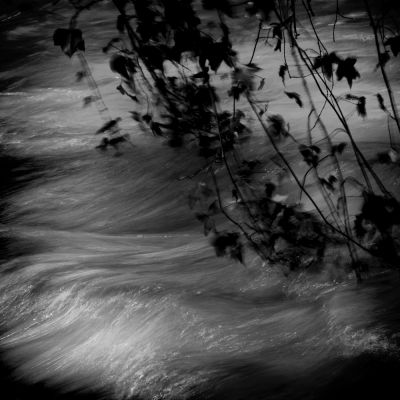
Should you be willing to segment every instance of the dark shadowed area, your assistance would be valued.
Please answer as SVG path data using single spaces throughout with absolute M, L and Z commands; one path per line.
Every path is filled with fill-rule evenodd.
M 93 12 L 82 14 L 79 24 L 85 35 L 87 59 L 112 117 L 121 117 L 122 132 L 129 134 L 131 145 L 124 146 L 119 157 L 95 150 L 100 138 L 94 134 L 104 122 L 94 106 L 82 107 L 84 98 L 92 94 L 84 82 L 75 81 L 80 67 L 77 57 L 67 58 L 52 43 L 54 29 L 66 26 L 72 13 L 66 1 L 0 1 L 0 370 L 2 400 L 52 399 L 194 399 L 362 399 L 395 398 L 400 370 L 400 274 L 375 264 L 360 286 L 351 272 L 340 267 L 347 255 L 339 254 L 318 271 L 298 272 L 288 277 L 280 270 L 270 268 L 248 253 L 245 265 L 217 257 L 186 202 L 194 182 L 178 179 L 197 170 L 204 162 L 192 147 L 171 148 L 162 140 L 142 131 L 131 118 L 132 102 L 116 90 L 121 78 L 110 70 L 107 57 L 101 49 L 115 33 L 112 3 L 104 0 Z M 356 56 L 361 77 L 350 92 L 367 98 L 368 114 L 365 120 L 356 115 L 351 104 L 347 110 L 354 134 L 370 157 L 387 143 L 386 119 L 374 97 L 383 88 L 382 78 L 377 70 L 373 40 L 361 1 L 340 2 L 343 16 L 336 25 L 336 43 L 331 42 L 336 2 L 314 1 L 319 16 L 316 25 L 331 51 Z M 284 94 L 277 71 L 282 60 L 270 45 L 260 44 L 255 60 L 266 80 L 265 91 L 271 112 L 284 114 L 295 137 L 304 139 L 307 113 Z M 259 21 L 249 18 L 229 21 L 241 61 L 250 57 Z M 250 153 L 269 155 L 271 151 L 263 133 L 256 130 L 247 148 Z M 377 166 L 389 188 L 398 190 L 399 167 Z M 386 66 L 397 99 L 400 87 L 399 58 Z M 226 92 L 223 68 L 213 78 L 218 89 Z M 301 80 L 289 80 L 284 90 L 302 92 Z M 328 110 L 323 116 L 330 130 L 338 123 Z M 347 82 L 337 83 L 338 94 L 350 93 Z M 202 11 L 210 22 L 214 17 L 211 11 Z M 323 105 L 314 87 L 316 104 Z

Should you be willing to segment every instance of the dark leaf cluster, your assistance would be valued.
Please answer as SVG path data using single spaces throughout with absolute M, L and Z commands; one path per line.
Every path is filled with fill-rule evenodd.
M 229 256 L 233 259 L 243 264 L 243 245 L 240 239 L 240 235 L 236 232 L 217 232 L 212 240 L 212 244 L 218 257 Z
M 82 31 L 78 29 L 64 29 L 58 28 L 60 29 L 56 29 L 53 35 L 53 41 L 55 46 L 60 46 L 61 50 L 68 56 L 71 57 L 75 52 L 79 50 L 81 51 L 85 51 L 85 43 L 82 35 Z

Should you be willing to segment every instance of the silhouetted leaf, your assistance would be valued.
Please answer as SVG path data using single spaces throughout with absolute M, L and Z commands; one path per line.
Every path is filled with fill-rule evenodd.
M 285 91 L 285 93 L 290 99 L 294 99 L 296 103 L 299 107 L 303 107 L 303 104 L 301 98 L 299 94 L 295 92 L 289 92 Z
M 270 199 L 272 196 L 276 188 L 276 186 L 273 182 L 267 181 L 264 186 L 265 188 L 265 193 L 267 198 Z
M 359 97 L 357 105 L 357 111 L 360 116 L 365 117 L 366 117 L 366 99 L 364 96 L 360 96 L 362 97 Z
M 336 176 L 331 174 L 332 175 L 329 175 L 327 179 L 330 184 L 332 185 L 338 181 L 336 180 L 338 180 Z
M 355 69 L 356 58 L 350 57 L 349 57 L 344 60 L 339 60 L 338 65 L 336 72 L 336 76 L 339 81 L 344 77 L 346 78 L 351 89 L 353 80 L 360 77 L 360 76 L 359 72 Z
M 83 80 L 83 78 L 87 76 L 87 75 L 86 71 L 78 71 L 76 74 L 76 81 L 79 82 Z
M 108 131 L 116 132 L 119 128 L 118 129 L 118 124 L 121 119 L 120 117 L 115 118 L 117 119 L 113 119 L 105 123 L 101 128 L 96 131 L 96 134 L 104 133 Z
M 259 85 L 257 89 L 258 90 L 262 90 L 265 84 L 265 78 L 262 78 L 260 81 Z
M 127 93 L 123 87 L 121 86 L 123 85 L 119 85 L 115 88 L 123 95 L 125 95 Z
M 331 53 L 322 55 L 315 58 L 314 61 L 313 68 L 316 69 L 321 68 L 323 75 L 329 79 L 331 79 L 333 75 L 333 64 L 337 64 L 342 60 L 336 55 L 335 51 Z
M 321 150 L 318 146 L 314 145 L 310 145 L 312 146 L 309 146 L 311 150 L 317 154 L 320 154 Z
M 345 98 L 348 100 L 353 100 L 357 101 L 359 100 L 359 96 L 354 95 L 350 93 L 346 94 Z
M 154 121 L 151 121 L 149 125 L 152 132 L 154 136 L 163 136 L 164 134 L 161 128 L 160 124 Z
M 232 190 L 232 196 L 235 201 L 238 202 L 239 199 L 237 190 L 235 188 L 233 189 Z
M 387 110 L 384 104 L 384 100 L 380 93 L 376 94 L 376 98 L 377 97 L 380 109 L 386 112 Z
M 143 114 L 145 115 L 141 115 L 143 116 L 141 117 L 144 122 L 148 124 L 150 124 L 150 123 L 152 120 L 152 116 L 149 114 Z
M 332 153 L 335 154 L 335 153 L 342 154 L 344 150 L 347 145 L 347 143 L 343 142 L 340 143 L 332 146 Z
M 281 51 L 282 41 L 280 38 L 278 38 L 276 44 L 275 49 L 274 47 L 274 51 L 279 51 L 277 50 Z
M 120 15 L 117 17 L 117 21 L 116 25 L 117 29 L 120 33 L 124 33 L 125 27 L 125 17 L 124 15 Z
M 276 115 L 272 115 L 268 116 L 269 128 L 271 133 L 275 136 L 279 138 L 288 136 L 288 132 L 285 125 L 285 121 L 283 117 L 278 114 L 274 114 Z
M 196 220 L 197 218 L 200 222 L 204 223 L 209 217 L 208 214 L 202 212 L 199 212 L 195 213 Z
M 400 206 L 396 199 L 392 197 L 381 196 L 368 192 L 363 192 L 364 200 L 361 212 L 361 219 L 368 220 L 375 224 L 380 231 L 385 231 L 395 224 L 400 224 Z
M 212 240 L 212 244 L 218 257 L 229 255 L 233 259 L 237 260 L 243 264 L 243 247 L 240 241 L 240 237 L 238 233 L 234 232 L 217 232 Z
M 259 67 L 254 63 L 253 62 L 251 63 L 246 64 L 246 67 L 255 72 L 257 72 L 263 69 Z
M 63 52 L 70 57 L 78 50 L 85 51 L 85 44 L 82 35 L 82 31 L 78 29 L 56 29 L 53 35 L 54 46 L 60 46 Z
M 288 70 L 288 69 L 287 65 L 281 65 L 279 69 L 279 76 L 282 80 L 283 84 L 285 84 L 285 75 Z
M 127 142 L 127 135 L 123 135 L 125 136 L 120 136 L 114 137 L 110 139 L 109 140 L 109 145 L 113 146 L 116 150 L 117 149 L 119 144 L 125 142 Z
M 299 147 L 299 151 L 303 157 L 304 161 L 309 165 L 315 167 L 318 165 L 319 158 L 318 154 L 320 153 L 314 149 L 316 148 L 314 148 L 301 144 Z
M 378 59 L 379 60 L 377 65 L 376 66 L 377 69 L 380 66 L 384 67 L 390 59 L 390 55 L 388 51 L 386 51 L 384 52 L 379 54 Z
M 83 103 L 84 107 L 86 107 L 96 100 L 97 99 L 93 96 L 87 96 L 83 98 Z
M 127 80 L 131 79 L 130 78 L 130 74 L 135 72 L 136 68 L 133 62 L 130 58 L 120 54 L 116 54 L 111 57 L 110 62 L 110 67 L 112 71 L 117 73 Z
M 390 46 L 392 53 L 396 58 L 400 51 L 400 36 L 393 36 L 395 37 L 388 38 L 384 43 L 385 46 Z
M 328 179 L 323 178 L 319 178 L 319 181 L 322 185 L 324 187 L 330 191 L 333 192 L 335 189 L 332 183 L 327 180 Z
M 139 112 L 135 111 L 130 111 L 131 116 L 135 121 L 140 122 L 142 121 L 142 118 Z

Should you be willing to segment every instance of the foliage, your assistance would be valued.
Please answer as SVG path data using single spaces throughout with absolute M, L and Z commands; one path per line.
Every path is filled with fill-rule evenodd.
M 187 177 L 200 179 L 188 196 L 189 205 L 215 250 L 217 256 L 227 256 L 244 264 L 244 247 L 248 246 L 270 264 L 280 264 L 285 258 L 293 270 L 297 266 L 306 267 L 322 259 L 327 243 L 339 238 L 347 249 L 358 279 L 360 275 L 358 258 L 360 251 L 383 257 L 380 251 L 392 241 L 391 228 L 400 223 L 399 206 L 358 147 L 340 104 L 341 100 L 354 102 L 358 115 L 367 118 L 366 97 L 350 94 L 341 98 L 334 94 L 335 81 L 346 80 L 350 88 L 361 75 L 356 68 L 357 58 L 327 51 L 313 22 L 316 14 L 311 2 L 256 0 L 246 3 L 235 3 L 229 0 L 202 0 L 201 5 L 208 13 L 213 12 L 218 20 L 219 37 L 203 23 L 201 12 L 198 16 L 193 0 L 143 0 L 127 1 L 115 0 L 115 26 L 119 36 L 112 39 L 102 48 L 110 57 L 110 69 L 122 78 L 117 90 L 134 101 L 135 109 L 131 112 L 132 118 L 142 129 L 166 140 L 172 148 L 196 144 L 198 155 L 205 160 L 205 167 Z M 257 93 L 264 90 L 266 81 L 261 68 L 252 61 L 260 38 L 276 40 L 274 50 L 283 56 L 277 73 L 284 88 L 288 79 L 295 79 L 287 60 L 290 51 L 303 84 L 310 109 L 308 118 L 307 139 L 304 143 L 293 137 L 283 115 L 268 113 L 269 101 L 257 99 Z M 282 178 L 268 177 L 264 170 L 269 160 L 246 157 L 241 146 L 249 140 L 252 132 L 248 123 L 251 116 L 246 110 L 253 110 L 253 118 L 267 137 L 282 171 L 296 182 L 301 193 L 314 206 L 314 213 L 307 212 L 281 192 Z M 68 29 L 58 28 L 54 34 L 54 44 L 70 57 L 77 52 L 84 70 L 76 75 L 79 80 L 87 78 L 94 91 L 95 86 L 83 54 L 85 48 L 82 33 L 76 26 L 79 14 L 98 3 L 70 0 L 76 10 Z M 250 18 L 259 18 L 259 27 L 252 57 L 247 64 L 242 64 L 233 43 L 229 23 L 245 14 Z M 321 118 L 323 109 L 318 112 L 309 89 L 309 82 L 303 69 L 307 72 L 337 120 L 341 131 L 347 135 L 348 141 L 334 143 Z M 379 45 L 389 47 L 395 57 L 400 51 L 399 35 L 377 37 L 380 31 L 373 23 L 377 20 L 365 2 L 377 42 L 378 66 L 383 71 L 390 58 L 388 50 L 382 51 Z M 116 148 L 128 141 L 126 136 L 119 134 L 118 119 L 109 119 L 96 133 L 104 135 L 98 148 L 105 151 L 110 146 Z M 363 183 L 344 175 L 341 158 L 347 146 L 351 146 Z M 298 30 L 298 9 L 307 13 L 311 35 L 315 42 L 315 49 L 304 48 Z M 293 140 L 307 169 L 302 178 L 296 170 L 294 161 L 286 156 L 279 144 Z M 355 186 L 364 200 L 356 218 L 349 216 L 348 185 Z M 370 224 L 381 236 L 381 249 L 369 245 L 364 239 Z M 393 100 L 389 90 L 392 112 L 385 106 L 382 94 L 376 94 L 380 108 L 398 122 Z M 307 107 L 300 93 L 284 90 L 285 95 L 301 108 Z M 217 74 L 221 69 L 228 82 L 228 90 L 224 92 L 216 87 Z M 313 130 L 318 125 L 324 139 L 323 147 L 313 142 Z M 306 189 L 310 175 L 314 177 L 313 184 L 319 192 L 318 196 Z M 233 106 L 231 110 L 221 109 L 229 100 Z M 88 103 L 99 101 L 98 92 Z M 311 120 L 314 115 L 316 120 L 312 127 Z

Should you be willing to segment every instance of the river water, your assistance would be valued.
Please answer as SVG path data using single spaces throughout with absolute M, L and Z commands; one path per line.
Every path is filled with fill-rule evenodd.
M 111 73 L 100 49 L 105 43 L 95 29 L 112 30 L 105 18 L 106 7 L 86 20 L 89 61 L 111 115 L 123 115 L 122 127 L 131 137 L 133 146 L 126 146 L 119 157 L 93 150 L 99 139 L 93 135 L 102 122 L 94 107 L 82 108 L 82 99 L 91 93 L 84 84 L 75 82 L 74 74 L 79 69 L 78 60 L 64 58 L 51 42 L 52 31 L 66 23 L 65 14 L 53 15 L 29 10 L 1 23 L 2 55 L 0 78 L 1 190 L 0 346 L 2 362 L 3 385 L 9 392 L 5 399 L 27 399 L 37 394 L 46 399 L 64 398 L 123 399 L 276 399 L 385 398 L 389 391 L 397 388 L 396 376 L 400 371 L 400 300 L 398 275 L 383 269 L 373 274 L 358 286 L 352 276 L 328 269 L 314 274 L 300 274 L 288 278 L 249 257 L 245 266 L 217 258 L 188 207 L 186 197 L 192 183 L 176 180 L 183 171 L 194 171 L 202 160 L 193 161 L 191 149 L 172 149 L 132 125 L 128 117 L 132 104 L 117 93 L 118 78 Z M 354 41 L 365 37 L 362 28 L 358 34 L 350 27 L 347 32 Z M 381 124 L 376 107 L 370 113 L 372 126 Z M 378 83 L 376 78 L 368 89 L 371 97 Z M 297 114 L 294 108 L 291 119 L 296 123 Z M 365 67 L 369 77 L 378 75 Z M 342 46 L 354 46 L 348 39 Z

